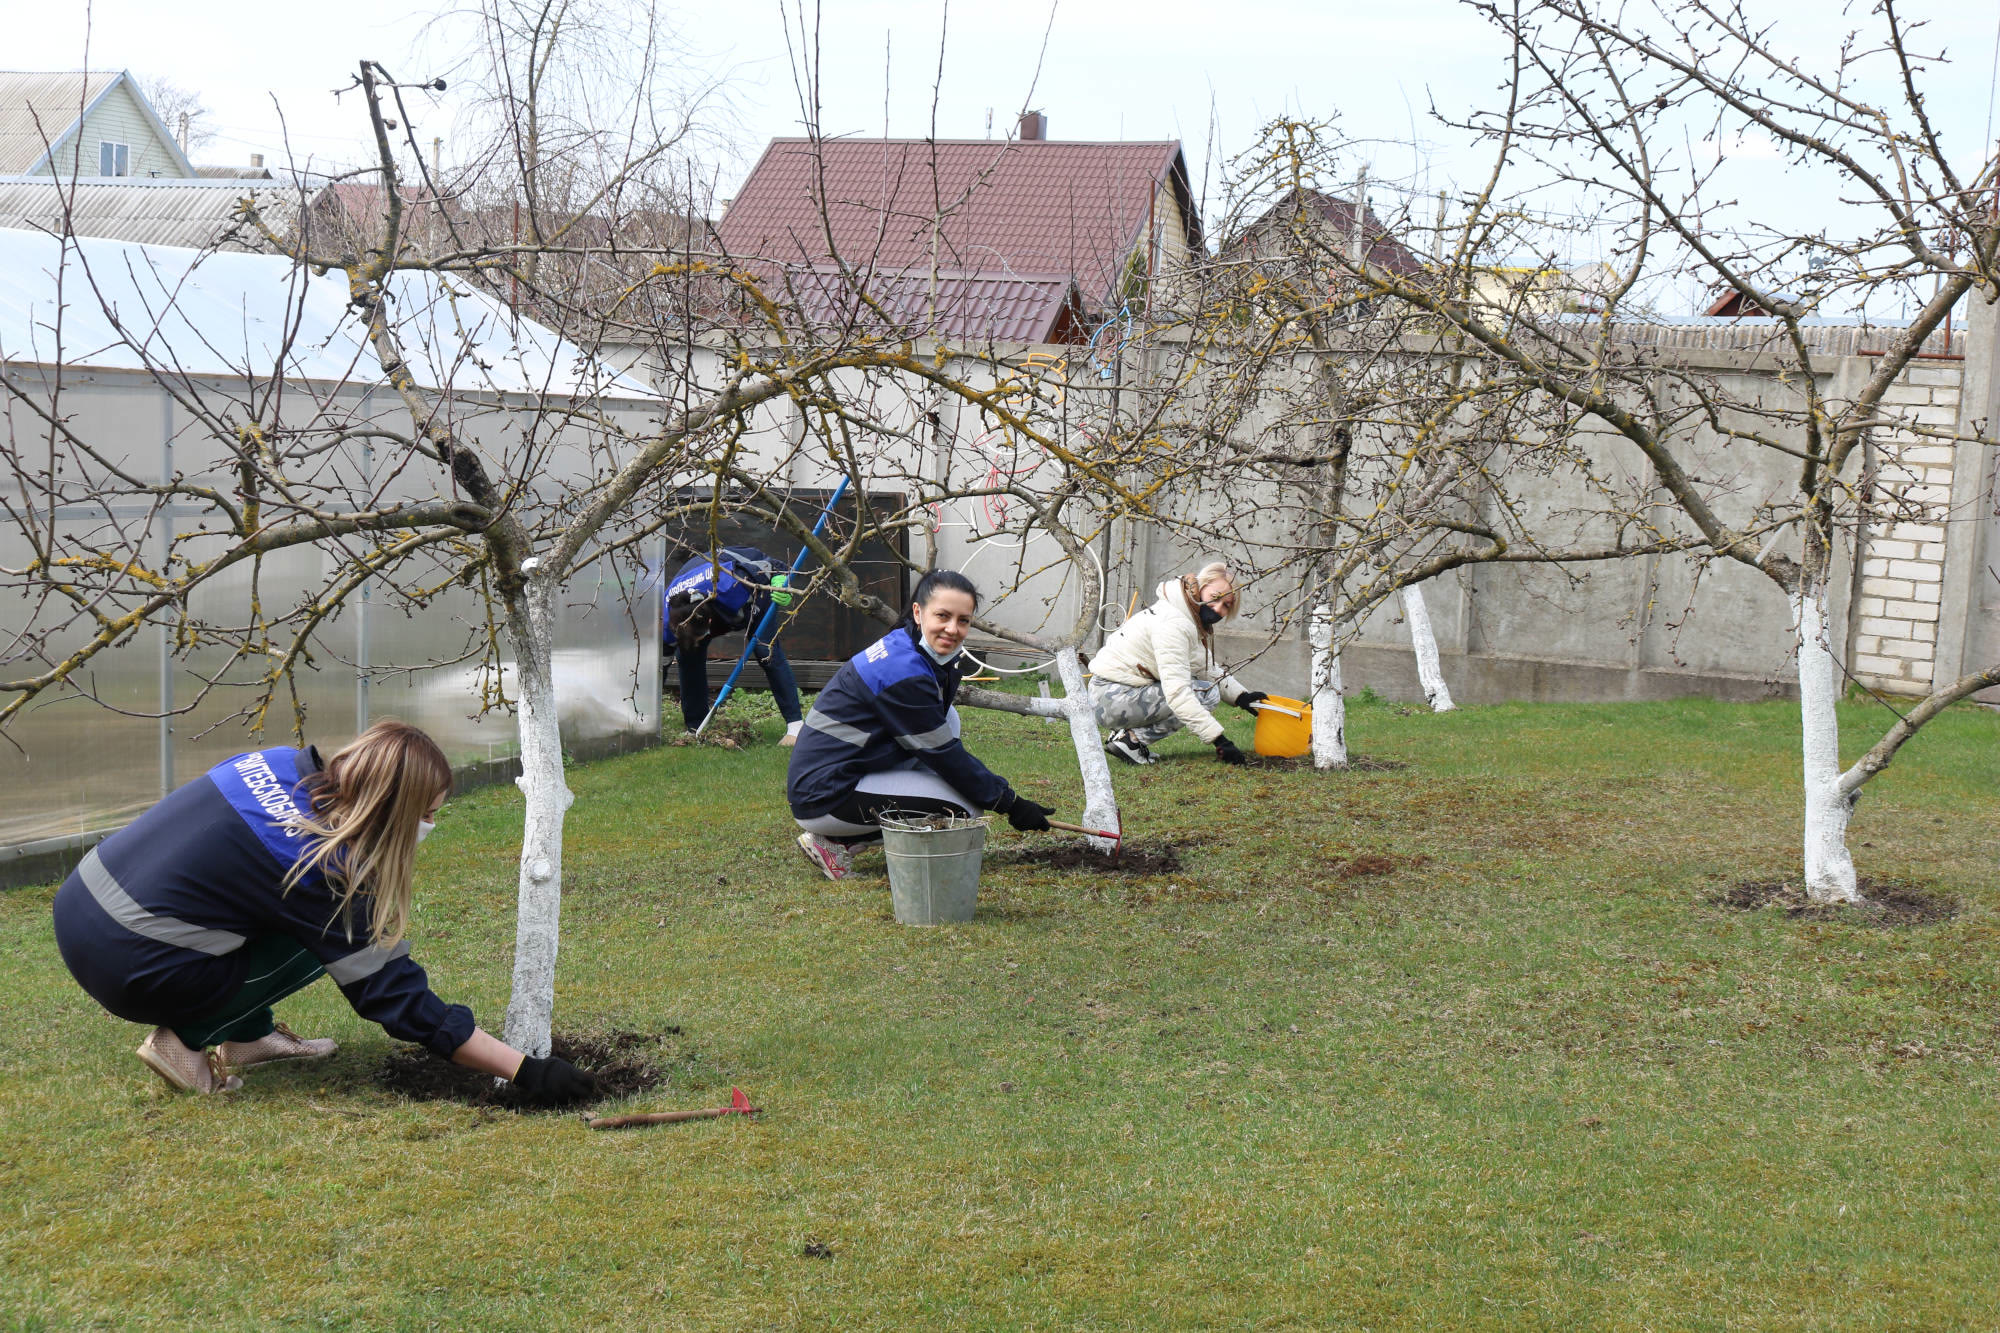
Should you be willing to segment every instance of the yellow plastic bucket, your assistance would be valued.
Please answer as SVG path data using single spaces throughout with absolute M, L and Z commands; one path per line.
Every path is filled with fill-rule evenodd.
M 1270 757 L 1294 757 L 1308 753 L 1311 743 L 1312 709 L 1304 701 L 1271 695 L 1257 705 L 1253 747 L 1257 754 Z

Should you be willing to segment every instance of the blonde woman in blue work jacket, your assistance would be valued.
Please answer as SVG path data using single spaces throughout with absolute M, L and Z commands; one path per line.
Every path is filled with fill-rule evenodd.
M 199 1093 L 235 1091 L 243 1071 L 274 1061 L 325 1058 L 337 1049 L 329 1038 L 301 1038 L 275 1019 L 274 1004 L 326 974 L 361 1016 L 460 1065 L 514 1081 L 526 1101 L 554 1104 L 590 1095 L 593 1078 L 560 1058 L 529 1058 L 478 1028 L 469 1009 L 439 1000 L 405 942 L 415 853 L 451 788 L 452 774 L 444 754 L 424 732 L 401 722 L 377 722 L 323 765 L 312 748 L 273 747 L 227 759 L 94 847 L 60 888 L 54 903 L 55 935 L 63 960 L 82 987 L 113 1015 L 153 1027 L 136 1055 L 172 1086 Z

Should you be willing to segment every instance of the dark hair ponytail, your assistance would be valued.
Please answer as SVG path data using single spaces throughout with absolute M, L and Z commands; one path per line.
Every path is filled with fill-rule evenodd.
M 975 611 L 980 603 L 980 594 L 972 582 L 956 570 L 934 569 L 925 573 L 920 579 L 912 596 L 912 605 L 927 605 L 937 591 L 948 590 L 962 592 L 972 597 Z M 910 608 L 906 607 L 899 623 L 907 625 L 914 624 L 914 618 Z

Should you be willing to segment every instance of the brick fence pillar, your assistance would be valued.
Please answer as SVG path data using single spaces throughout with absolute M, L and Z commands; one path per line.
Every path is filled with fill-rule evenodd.
M 1959 430 L 1965 361 L 1931 359 L 1914 361 L 1882 397 L 1882 415 L 1894 422 L 1872 431 L 1877 484 L 1868 501 L 1876 522 L 1865 531 L 1850 671 L 1863 685 L 1895 694 L 1918 695 L 1928 692 L 1936 675 L 1941 614 L 1947 570 L 1946 524 L 1952 506 L 1957 445 L 1931 432 L 1949 434 Z

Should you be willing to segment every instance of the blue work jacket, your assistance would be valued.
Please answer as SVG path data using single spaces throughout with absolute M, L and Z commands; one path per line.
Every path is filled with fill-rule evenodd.
M 679 596 L 689 596 L 697 603 L 707 602 L 712 625 L 718 634 L 744 630 L 754 624 L 771 605 L 771 588 L 775 574 L 781 573 L 774 561 L 759 549 L 748 547 L 723 547 L 714 558 L 700 554 L 683 565 L 668 583 L 662 606 Z M 662 636 L 671 644 L 673 635 L 665 625 L 663 612 Z
M 357 893 L 343 914 L 333 888 L 315 871 L 285 891 L 282 880 L 307 846 L 308 835 L 286 824 L 307 802 L 299 783 L 321 766 L 314 750 L 282 747 L 240 754 L 173 792 L 137 820 L 98 843 L 64 882 L 54 900 L 55 937 L 65 962 L 86 991 L 113 1014 L 132 1021 L 171 1027 L 203 1016 L 223 1006 L 245 981 L 244 947 L 253 937 L 289 936 L 317 957 L 356 1012 L 402 1040 L 419 1043 L 447 1058 L 472 1034 L 475 1019 L 467 1007 L 442 1003 L 404 941 L 385 949 L 368 943 L 368 895 Z
M 983 809 L 1005 809 L 1011 788 L 968 751 L 950 728 L 950 711 L 963 677 L 975 668 L 963 652 L 939 664 L 919 645 L 915 626 L 898 627 L 840 667 L 816 699 L 791 754 L 788 770 L 787 798 L 795 818 L 808 819 L 827 813 L 847 799 L 865 774 L 903 767 L 913 758 Z

